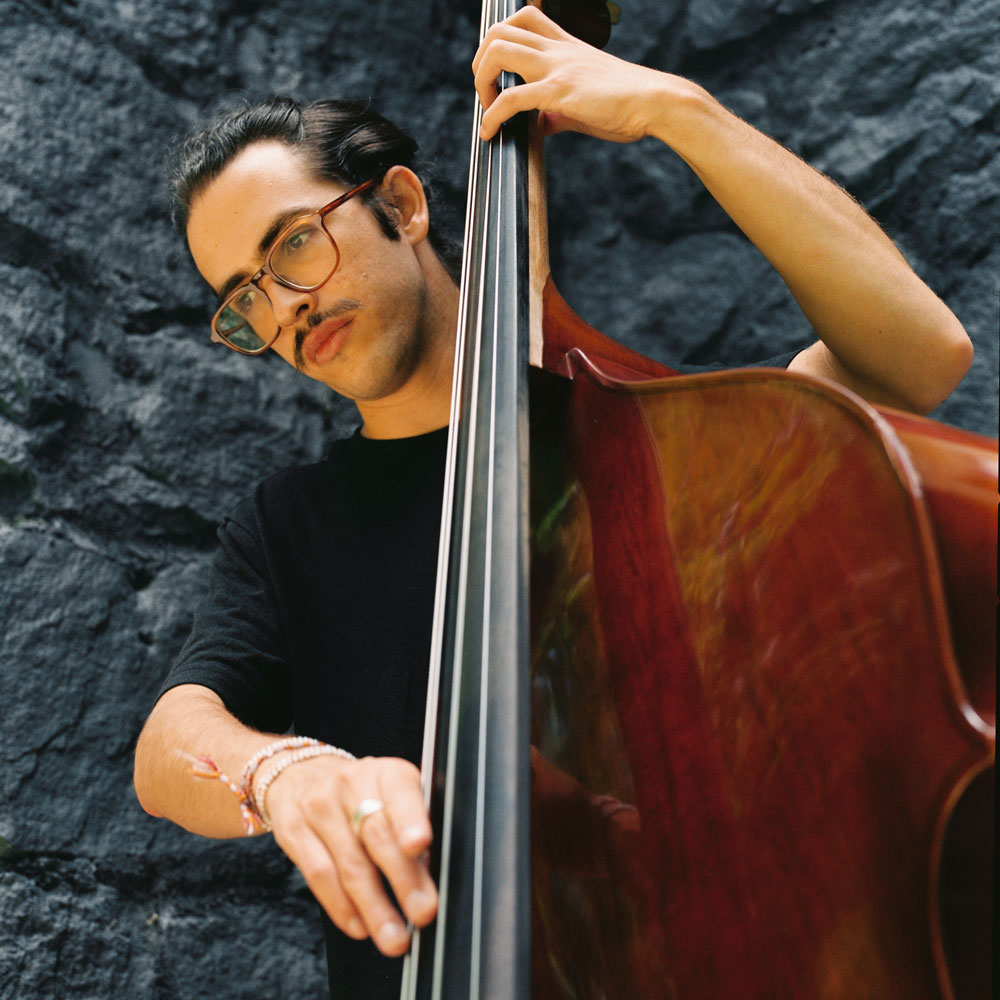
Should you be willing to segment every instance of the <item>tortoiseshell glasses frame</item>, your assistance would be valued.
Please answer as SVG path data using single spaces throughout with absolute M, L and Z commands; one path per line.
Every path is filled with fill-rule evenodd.
M 317 290 L 330 279 L 339 266 L 340 254 L 335 239 L 326 227 L 325 219 L 328 214 L 355 196 L 371 188 L 377 182 L 370 180 L 356 186 L 313 213 L 296 218 L 281 230 L 267 250 L 262 267 L 250 278 L 227 295 L 211 320 L 211 341 L 221 343 L 242 354 L 259 355 L 268 349 L 278 337 L 281 328 L 270 300 L 258 282 L 266 275 L 284 287 L 306 292 Z

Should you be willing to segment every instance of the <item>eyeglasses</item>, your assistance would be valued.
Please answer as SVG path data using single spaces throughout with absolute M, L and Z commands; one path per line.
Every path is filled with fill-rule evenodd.
M 245 283 L 238 287 L 227 296 L 211 320 L 212 338 L 243 354 L 257 355 L 268 349 L 277 338 L 281 328 L 270 300 L 258 283 L 264 275 L 268 275 L 281 285 L 299 291 L 313 291 L 321 287 L 336 272 L 340 257 L 336 242 L 325 226 L 325 216 L 348 200 L 373 186 L 376 181 L 368 180 L 345 193 L 311 215 L 299 217 L 282 230 L 272 243 L 266 254 L 263 266 Z

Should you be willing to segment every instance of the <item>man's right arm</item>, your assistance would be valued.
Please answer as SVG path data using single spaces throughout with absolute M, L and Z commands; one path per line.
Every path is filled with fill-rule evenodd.
M 420 927 L 431 921 L 436 910 L 436 892 L 422 859 L 432 836 L 420 791 L 418 770 L 409 762 L 392 758 L 343 759 L 329 756 L 300 761 L 284 770 L 268 789 L 267 804 L 276 841 L 299 869 L 334 923 L 354 939 L 370 937 L 387 955 L 401 955 L 410 941 L 401 919 L 382 888 L 379 868 L 387 877 L 409 920 Z M 210 837 L 238 837 L 244 833 L 236 796 L 220 781 L 195 778 L 191 772 L 192 758 L 207 756 L 229 777 L 238 781 L 249 758 L 281 736 L 254 731 L 231 715 L 216 692 L 197 684 L 182 684 L 167 691 L 156 704 L 140 736 L 136 750 L 134 784 L 141 806 L 153 816 L 168 818 L 191 832 Z M 380 799 L 386 808 L 366 819 L 357 837 L 349 816 L 365 798 Z M 277 754 L 257 775 L 258 780 L 281 757 Z
M 157 702 L 140 735 L 135 754 L 134 785 L 140 804 L 150 815 L 168 818 L 191 832 L 207 837 L 234 838 L 245 834 L 236 798 L 220 781 L 198 780 L 191 773 L 193 758 L 209 754 L 222 772 L 238 780 L 245 762 L 259 750 L 280 737 L 254 731 L 233 717 L 215 692 L 198 684 L 182 684 L 167 691 Z

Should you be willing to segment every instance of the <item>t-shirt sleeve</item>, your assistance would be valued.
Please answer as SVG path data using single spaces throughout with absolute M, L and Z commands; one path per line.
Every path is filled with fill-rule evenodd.
M 158 693 L 157 698 L 171 688 L 188 683 L 203 685 L 218 694 L 230 712 L 245 724 L 264 731 L 284 732 L 291 725 L 290 669 L 256 513 L 254 501 L 245 501 L 226 517 L 218 530 L 219 547 L 212 562 L 209 595 L 196 612 L 192 631 Z

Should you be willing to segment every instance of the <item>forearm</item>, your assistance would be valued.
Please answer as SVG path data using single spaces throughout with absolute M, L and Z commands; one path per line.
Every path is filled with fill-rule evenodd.
M 915 274 L 889 238 L 848 194 L 787 150 L 727 111 L 700 87 L 669 74 L 656 74 L 657 87 L 644 96 L 648 133 L 666 143 L 688 163 L 726 212 L 779 272 L 824 344 L 803 353 L 793 367 L 839 379 L 875 401 L 925 411 L 939 404 L 957 384 L 971 363 L 971 343 L 952 311 Z
M 780 273 L 822 341 L 797 355 L 792 368 L 838 379 L 871 400 L 927 412 L 948 396 L 972 362 L 972 347 L 964 329 L 944 303 L 915 275 L 888 237 L 846 193 L 784 148 L 733 115 L 699 86 L 683 78 L 619 60 L 569 36 L 533 7 L 525 7 L 486 33 L 473 61 L 476 88 L 485 109 L 479 134 L 487 140 L 516 112 L 537 109 L 545 132 L 572 130 L 623 143 L 652 135 L 670 147 L 688 163 L 723 208 Z M 525 83 L 497 91 L 497 81 L 504 70 L 520 75 Z
M 215 693 L 199 685 L 182 685 L 169 691 L 158 701 L 141 733 L 136 749 L 134 779 L 136 793 L 144 809 L 154 815 L 169 819 L 190 831 L 208 837 L 230 838 L 245 835 L 237 799 L 221 781 L 198 778 L 191 774 L 192 758 L 207 756 L 226 774 L 238 783 L 246 763 L 256 752 L 274 741 L 278 736 L 258 732 L 246 727 L 231 715 Z

